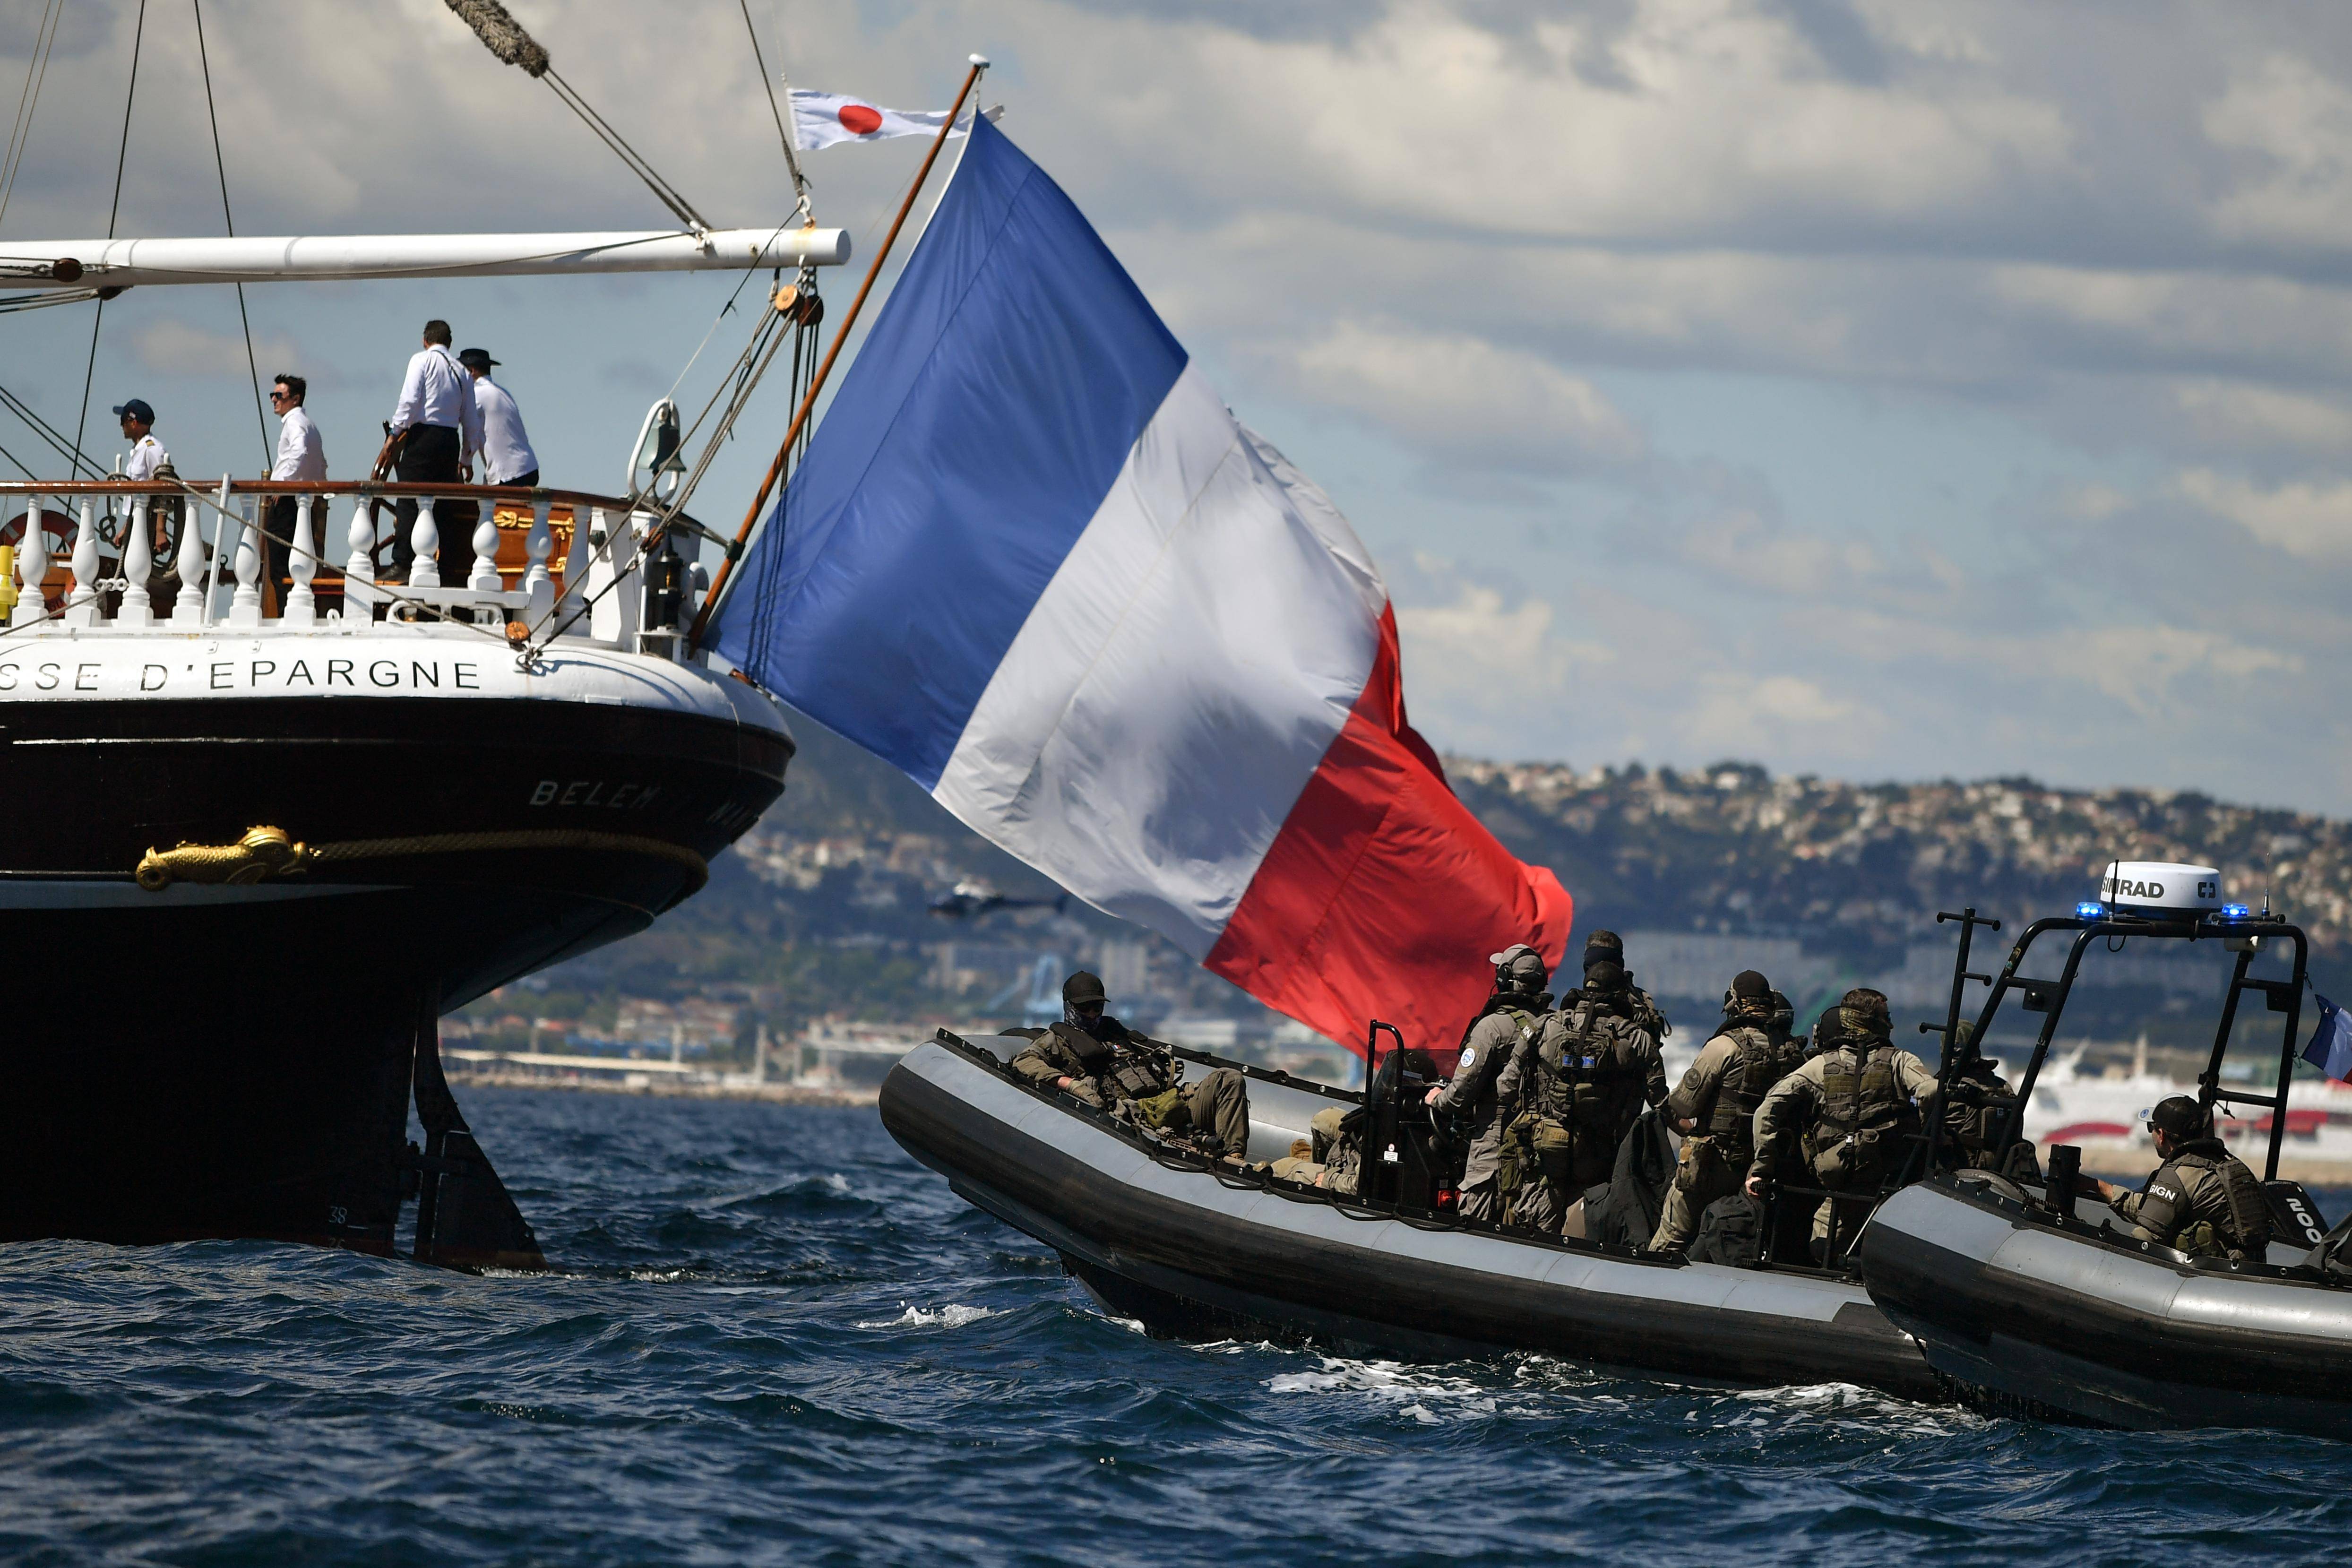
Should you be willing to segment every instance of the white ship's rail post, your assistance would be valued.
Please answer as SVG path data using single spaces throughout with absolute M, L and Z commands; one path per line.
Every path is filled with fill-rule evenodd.
M 340 481 L 225 480 L 210 494 L 184 486 L 115 480 L 0 482 L 0 522 L 21 519 L 15 568 L 20 597 L 0 637 L 216 633 L 325 637 L 467 624 L 510 640 L 519 626 L 531 642 L 578 638 L 635 653 L 677 658 L 677 633 L 646 630 L 636 569 L 645 534 L 659 519 L 625 499 L 562 489 Z M 376 560 L 396 525 L 396 505 L 416 503 L 409 541 L 416 553 L 405 582 L 388 580 Z M 444 576 L 445 527 L 467 526 L 473 563 L 458 583 Z M 180 520 L 168 556 L 158 557 L 155 530 L 173 515 Z M 568 518 L 569 544 L 558 576 L 557 513 Z M 520 565 L 500 554 L 520 531 Z M 282 584 L 271 572 L 273 552 L 285 562 Z M 501 528 L 499 513 L 528 521 Z M 292 500 L 290 525 L 276 503 Z

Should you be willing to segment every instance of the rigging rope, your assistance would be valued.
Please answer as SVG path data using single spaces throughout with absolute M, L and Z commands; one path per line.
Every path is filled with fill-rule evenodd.
M 103 477 L 96 465 L 78 454 L 63 434 L 38 416 L 30 406 L 4 386 L 0 386 L 0 405 L 5 405 L 42 440 L 69 462 L 69 474 L 78 477 L 85 468 L 92 478 Z
M 466 22 L 495 57 L 545 82 L 688 227 L 702 232 L 713 226 L 553 69 L 548 53 L 497 0 L 444 0 L 449 9 Z
M 29 137 L 29 133 L 41 87 L 53 47 L 58 22 L 62 13 L 64 0 L 48 0 L 37 37 L 5 163 L 0 163 L 0 218 L 5 214 Z
M 807 182 L 801 167 L 792 136 L 785 126 L 775 94 L 774 84 L 770 79 L 747 0 L 739 0 L 750 37 L 755 62 L 774 119 L 784 157 L 797 194 L 799 212 L 805 217 L 809 216 L 810 209 Z
M 235 233 L 226 177 L 225 163 L 201 16 L 201 0 L 192 0 L 199 52 L 224 210 L 225 225 L 231 238 Z M 274 457 L 264 411 L 246 300 L 241 280 L 236 286 L 249 372 L 252 378 L 256 414 L 263 447 L 265 467 L 273 466 Z
M 108 232 L 110 241 L 115 237 L 132 109 L 135 102 L 136 79 L 143 41 L 143 20 L 148 0 L 141 0 L 134 34 L 134 47 L 129 81 Z M 94 363 L 107 299 L 100 293 L 93 321 L 93 329 L 86 368 L 85 385 L 75 437 L 74 454 L 77 464 L 81 460 L 90 390 L 94 378 Z

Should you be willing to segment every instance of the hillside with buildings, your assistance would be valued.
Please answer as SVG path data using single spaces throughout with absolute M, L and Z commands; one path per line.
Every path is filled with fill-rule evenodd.
M 2178 793 L 2057 790 L 2025 779 L 1872 784 L 1775 775 L 1743 763 L 1695 770 L 1496 763 L 1448 760 L 1456 791 L 1517 855 L 1553 868 L 1577 900 L 1577 929 L 1622 931 L 1637 978 L 1694 1027 L 1707 1022 L 1731 973 L 1758 966 L 1809 1011 L 1853 983 L 1876 984 L 1912 1016 L 1941 1012 L 1951 973 L 1950 931 L 1934 914 L 1971 904 L 2008 923 L 2004 942 L 2032 916 L 2072 910 L 2108 859 L 2181 859 L 2219 865 L 2231 898 L 2272 905 L 2312 931 L 2320 983 L 2352 957 L 2352 824 Z M 1176 1038 L 1312 1069 L 1328 1047 L 1199 969 L 1160 939 L 1076 904 L 943 918 L 931 904 L 959 884 L 1045 899 L 1057 889 L 971 834 L 898 773 L 806 723 L 786 797 L 714 868 L 710 888 L 638 938 L 552 971 L 475 1006 L 467 1024 L 490 1040 L 748 1061 L 761 1026 L 781 1044 L 844 1022 L 1014 1022 L 1070 966 L 1097 967 L 1129 1018 Z M 2217 981 L 2207 953 L 2099 953 L 2067 1023 L 2098 1035 L 2186 1044 L 2209 1024 Z

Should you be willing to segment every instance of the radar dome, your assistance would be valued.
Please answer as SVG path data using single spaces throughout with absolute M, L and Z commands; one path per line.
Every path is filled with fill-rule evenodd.
M 2215 913 L 2222 908 L 2221 876 L 2216 867 L 2167 862 L 2111 862 L 2103 872 L 2099 891 L 2100 901 L 2114 910 L 2179 914 Z

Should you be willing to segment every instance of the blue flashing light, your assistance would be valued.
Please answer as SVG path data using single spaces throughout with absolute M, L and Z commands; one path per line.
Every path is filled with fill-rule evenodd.
M 2225 921 L 2241 921 L 2250 918 L 2251 910 L 2247 905 L 2241 903 L 2225 903 L 2220 910 L 2220 918 Z
M 2077 904 L 2075 910 L 2076 918 L 2093 921 L 2104 918 L 2105 911 L 2104 906 L 2096 902 L 2084 901 Z

